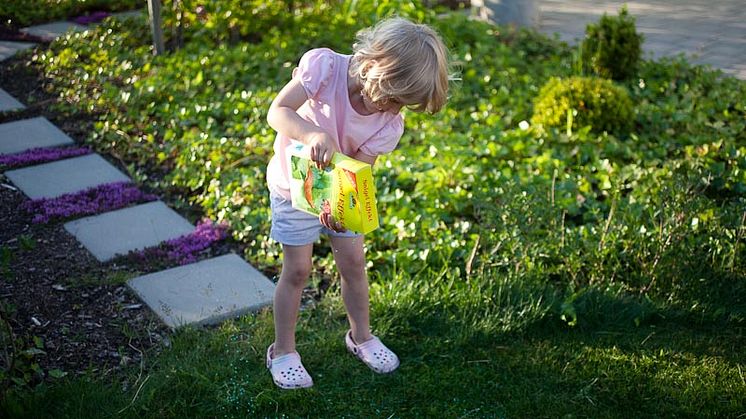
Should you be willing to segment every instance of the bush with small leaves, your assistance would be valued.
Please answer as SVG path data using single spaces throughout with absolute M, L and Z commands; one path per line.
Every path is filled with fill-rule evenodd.
M 621 135 L 627 134 L 633 120 L 633 104 L 626 90 L 605 79 L 593 77 L 572 77 L 564 79 L 553 77 L 542 87 L 534 104 L 532 122 L 547 127 L 568 127 L 574 129 L 590 126 L 593 132 L 605 132 Z

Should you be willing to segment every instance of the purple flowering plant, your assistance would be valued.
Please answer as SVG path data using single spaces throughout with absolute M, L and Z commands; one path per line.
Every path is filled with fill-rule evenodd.
M 46 223 L 52 220 L 84 215 L 90 215 L 122 208 L 134 203 L 146 202 L 156 200 L 158 196 L 140 191 L 132 182 L 123 181 L 104 184 L 73 193 L 65 194 L 55 198 L 43 198 L 27 201 L 22 204 L 22 208 L 34 215 L 32 222 L 37 223 Z
M 197 225 L 194 231 L 190 233 L 164 242 L 157 246 L 151 247 L 135 252 L 135 256 L 142 260 L 163 259 L 183 265 L 196 262 L 199 253 L 210 247 L 213 244 L 227 237 L 228 224 L 223 222 L 217 224 L 208 218 L 204 218 Z
M 6 169 L 59 160 L 61 159 L 83 155 L 90 154 L 91 150 L 86 147 L 51 147 L 47 148 L 36 148 L 13 154 L 0 154 L 0 166 Z
M 96 23 L 101 21 L 110 15 L 110 13 L 103 11 L 96 11 L 90 14 L 80 16 L 70 19 L 75 23 L 83 25 L 88 25 L 92 23 Z

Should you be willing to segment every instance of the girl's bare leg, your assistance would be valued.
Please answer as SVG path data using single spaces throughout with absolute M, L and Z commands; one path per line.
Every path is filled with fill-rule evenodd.
M 283 264 L 281 274 L 275 290 L 273 306 L 275 330 L 274 357 L 286 354 L 295 351 L 295 331 L 302 291 L 309 276 L 312 268 L 311 258 L 314 244 L 299 246 L 283 245 Z
M 363 240 L 363 236 L 351 238 L 347 237 L 330 237 L 336 265 L 342 279 L 341 284 L 342 297 L 347 310 L 353 340 L 359 344 L 371 339 L 369 315 L 369 291 Z

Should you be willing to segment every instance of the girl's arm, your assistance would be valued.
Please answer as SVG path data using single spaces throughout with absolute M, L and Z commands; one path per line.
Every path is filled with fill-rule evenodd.
M 272 103 L 269 109 L 267 120 L 270 126 L 277 131 L 287 136 L 310 146 L 311 150 L 311 160 L 322 166 L 328 165 L 335 151 L 339 151 L 339 147 L 331 136 L 321 128 L 307 121 L 298 115 L 296 110 L 308 100 L 307 94 L 300 81 L 294 79 L 284 86 Z
M 359 151 L 351 158 L 370 164 L 372 167 L 375 163 L 377 158 L 377 156 L 370 156 L 360 151 Z

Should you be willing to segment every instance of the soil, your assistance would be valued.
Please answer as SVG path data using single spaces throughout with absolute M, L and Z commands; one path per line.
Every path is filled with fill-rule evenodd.
M 32 215 L 18 209 L 27 198 L 0 173 L 0 314 L 11 328 L 16 342 L 14 349 L 16 355 L 27 349 L 36 347 L 44 351 L 25 361 L 23 356 L 15 357 L 26 364 L 37 363 L 42 371 L 61 370 L 71 375 L 99 371 L 106 373 L 143 361 L 145 357 L 154 356 L 169 344 L 169 330 L 125 284 L 126 279 L 175 266 L 172 262 L 140 259 L 125 255 L 107 263 L 100 263 L 71 235 L 65 230 L 61 221 L 44 224 L 32 224 Z M 21 112 L 0 113 L 0 123 L 40 116 L 44 116 L 81 145 L 92 128 L 94 116 L 85 114 L 61 115 L 50 108 L 58 100 L 44 89 L 45 81 L 39 71 L 21 58 L 15 57 L 0 63 L 0 87 L 25 104 L 27 108 Z M 245 246 L 228 237 L 200 254 L 201 259 L 229 253 L 244 254 Z M 315 287 L 304 290 L 303 306 L 311 305 L 320 299 L 331 283 L 328 277 Z M 201 218 L 198 208 L 177 208 L 182 215 L 192 220 Z M 155 191 L 140 185 L 143 190 L 160 196 L 165 203 L 176 208 L 167 191 Z M 126 173 L 125 162 L 103 153 L 105 159 Z M 151 179 L 163 174 L 158 168 L 144 168 Z M 278 268 L 262 271 L 269 278 L 277 278 Z M 3 342 L 3 322 L 0 322 L 0 342 Z M 31 383 L 44 379 L 38 372 Z
M 19 31 L 18 28 L 0 25 L 0 41 L 26 42 L 35 43 L 46 43 L 48 42 L 39 37 L 32 35 L 26 34 Z

